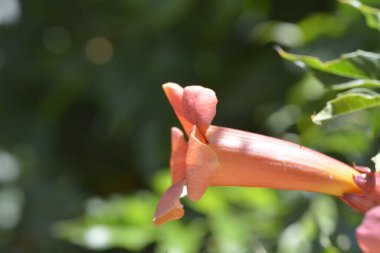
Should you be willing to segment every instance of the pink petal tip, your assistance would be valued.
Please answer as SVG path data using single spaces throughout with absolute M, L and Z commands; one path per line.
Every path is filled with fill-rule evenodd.
M 182 103 L 182 110 L 185 117 L 192 123 L 197 126 L 202 135 L 205 135 L 206 132 L 216 114 L 216 106 L 218 101 L 215 93 L 213 90 L 199 86 L 189 86 L 184 88 L 183 98 Z
M 184 211 L 183 206 L 179 201 L 184 188 L 184 181 L 180 181 L 170 186 L 160 199 L 154 216 L 153 221 L 154 225 L 158 226 L 167 222 L 167 221 L 179 219 L 184 216 Z
M 368 211 L 361 225 L 357 228 L 356 232 L 356 236 L 358 243 L 360 247 L 364 253 L 375 253 L 379 252 L 380 248 L 380 206 L 377 206 Z

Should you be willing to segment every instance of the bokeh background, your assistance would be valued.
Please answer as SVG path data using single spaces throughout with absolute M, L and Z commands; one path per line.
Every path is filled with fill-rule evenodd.
M 372 166 L 369 158 L 377 152 L 380 123 L 375 109 L 336 119 L 322 127 L 313 125 L 309 116 L 323 107 L 327 99 L 336 95 L 321 84 L 320 73 L 313 73 L 281 59 L 274 50 L 274 44 L 292 52 L 310 54 L 327 60 L 358 49 L 379 51 L 379 33 L 367 27 L 362 16 L 356 10 L 332 0 L 206 0 L 121 0 L 43 1 L 0 0 L 0 253 L 72 252 L 97 252 L 112 253 L 135 252 L 189 253 L 196 252 L 255 252 L 260 253 L 359 252 L 354 237 L 354 228 L 362 217 L 336 199 L 318 194 L 275 191 L 264 189 L 215 188 L 209 190 L 202 200 L 196 203 L 185 202 L 187 214 L 183 220 L 156 228 L 150 223 L 159 197 L 169 184 L 168 161 L 170 150 L 170 126 L 180 126 L 161 89 L 161 84 L 170 81 L 184 85 L 199 84 L 215 89 L 220 102 L 214 124 L 261 133 L 297 142 L 329 154 L 345 162 Z M 376 5 L 378 1 L 364 1 Z

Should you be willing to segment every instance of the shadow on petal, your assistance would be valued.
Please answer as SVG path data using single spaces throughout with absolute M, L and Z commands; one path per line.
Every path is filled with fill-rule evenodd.
M 202 135 L 195 126 L 189 138 L 187 155 L 186 156 L 186 181 L 189 199 L 193 201 L 199 200 L 214 180 L 220 170 L 220 165 L 219 160 L 217 155 L 210 146 L 206 144 L 201 141 Z
M 182 180 L 170 186 L 162 196 L 159 201 L 153 220 L 153 223 L 158 226 L 168 221 L 173 220 L 181 219 L 184 215 L 184 211 L 183 206 L 179 201 L 183 191 L 184 191 L 184 181 Z
M 187 142 L 185 141 L 183 132 L 179 129 L 175 127 L 174 126 L 171 130 L 171 144 L 172 148 L 170 160 L 170 167 L 172 179 L 173 184 L 177 182 L 185 179 L 185 174 L 186 166 L 185 162 L 186 158 L 187 146 Z
M 187 135 L 189 135 L 194 124 L 190 122 L 189 121 L 184 114 L 182 108 L 182 104 L 184 89 L 179 85 L 175 83 L 164 83 L 162 87 L 176 115 L 184 129 Z

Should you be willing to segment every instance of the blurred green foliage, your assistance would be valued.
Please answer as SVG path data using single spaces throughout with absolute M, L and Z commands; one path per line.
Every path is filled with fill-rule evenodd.
M 380 31 L 380 18 L 379 20 L 380 14 L 380 9 L 375 8 L 361 3 L 360 1 L 354 0 L 339 0 L 343 3 L 344 3 L 348 4 L 357 9 L 364 15 L 368 26 L 372 28 L 376 29 Z
M 116 246 L 125 248 L 132 251 L 138 250 L 155 241 L 156 245 L 154 252 L 200 252 L 202 248 L 208 252 L 311 252 L 316 250 L 326 252 L 339 252 L 343 249 L 348 249 L 352 247 L 353 234 L 347 234 L 348 228 L 337 228 L 339 220 L 338 213 L 342 210 L 331 197 L 307 193 L 276 192 L 268 189 L 229 188 L 210 188 L 205 196 L 198 202 L 187 202 L 188 207 L 193 211 L 186 214 L 184 221 L 171 222 L 158 228 L 152 228 L 149 212 L 155 208 L 153 204 L 159 199 L 147 192 L 140 192 L 131 197 L 113 196 L 107 201 L 96 198 L 88 200 L 86 206 L 86 212 L 83 218 L 56 224 L 54 231 L 56 235 L 88 248 L 101 249 Z M 157 175 L 154 185 L 166 185 L 170 182 L 169 173 Z M 164 189 L 157 189 L 157 193 L 162 193 Z
M 178 123 L 161 90 L 161 83 L 172 81 L 185 85 L 196 83 L 215 89 L 220 102 L 215 124 L 267 134 L 297 142 L 329 154 L 345 162 L 371 166 L 370 158 L 377 153 L 380 128 L 379 109 L 374 108 L 335 118 L 322 126 L 313 125 L 310 115 L 324 107 L 339 91 L 325 88 L 324 84 L 341 84 L 349 80 L 316 71 L 309 72 L 281 59 L 273 49 L 274 43 L 288 51 L 317 57 L 324 61 L 358 49 L 377 52 L 380 48 L 378 31 L 367 28 L 364 18 L 352 6 L 324 0 L 302 1 L 230 0 L 208 1 L 186 0 L 134 0 L 34 1 L 0 0 L 0 251 L 6 253 L 29 252 L 167 252 L 280 252 L 359 252 L 354 237 L 354 229 L 362 217 L 334 198 L 308 193 L 274 191 L 265 189 L 211 188 L 199 202 L 186 202 L 187 216 L 182 220 L 156 228 L 150 223 L 158 197 L 169 184 L 166 166 L 169 155 L 169 128 Z M 374 5 L 376 1 L 362 1 Z

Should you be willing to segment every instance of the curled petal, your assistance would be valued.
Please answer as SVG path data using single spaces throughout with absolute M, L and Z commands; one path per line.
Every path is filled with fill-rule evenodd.
M 171 142 L 172 148 L 170 162 L 170 167 L 171 171 L 172 181 L 173 184 L 177 182 L 185 179 L 185 174 L 186 164 L 185 164 L 187 148 L 187 143 L 184 138 L 183 132 L 179 129 L 175 127 L 174 126 L 171 130 Z
M 355 176 L 354 180 L 357 185 L 362 189 L 364 193 L 369 194 L 377 195 L 379 198 L 380 200 L 380 174 L 376 173 L 372 173 L 368 174 L 360 174 L 356 176 Z
M 356 233 L 356 237 L 360 247 L 364 253 L 375 253 L 379 252 L 380 246 L 380 206 L 378 206 L 373 208 L 367 212 L 363 221 L 361 225 L 357 228 Z
M 182 110 L 183 114 L 187 120 L 197 126 L 199 130 L 202 134 L 204 136 L 214 117 L 216 113 L 216 106 L 218 101 L 215 93 L 213 90 L 199 86 L 189 86 L 184 88 L 182 103 Z
M 202 142 L 200 138 L 202 137 L 200 133 L 195 126 L 189 138 L 187 155 L 186 156 L 186 163 L 187 167 L 186 172 L 186 179 L 188 195 L 189 199 L 193 201 L 200 199 L 201 197 L 214 180 L 218 173 L 220 169 L 220 165 L 218 157 L 214 151 L 206 144 Z
M 183 127 L 187 135 L 189 136 L 193 126 L 196 125 L 204 137 L 206 131 L 210 125 L 216 113 L 216 106 L 218 101 L 215 93 L 213 90 L 199 86 L 190 86 L 183 88 L 177 84 L 173 83 L 167 83 L 163 85 L 164 91 L 168 99 Z
M 158 226 L 168 221 L 173 220 L 180 219 L 184 214 L 183 206 L 179 200 L 184 190 L 184 181 L 179 181 L 169 187 L 160 199 L 154 216 L 153 223 Z
M 376 206 L 380 205 L 380 173 L 365 173 L 354 176 L 354 180 L 357 186 L 362 190 L 362 194 L 345 194 L 342 199 L 356 210 L 361 212 L 365 212 Z
M 346 194 L 340 199 L 344 202 L 350 206 L 356 211 L 364 213 L 370 209 L 374 206 L 374 202 L 367 196 L 362 194 Z
M 162 86 L 165 93 L 170 103 L 173 108 L 176 115 L 183 127 L 187 135 L 189 135 L 194 124 L 191 123 L 184 115 L 182 109 L 182 101 L 184 90 L 182 87 L 175 83 L 167 83 Z
M 358 172 L 367 174 L 371 174 L 371 169 L 367 167 L 363 166 L 359 166 L 354 163 L 353 168 L 358 171 Z

